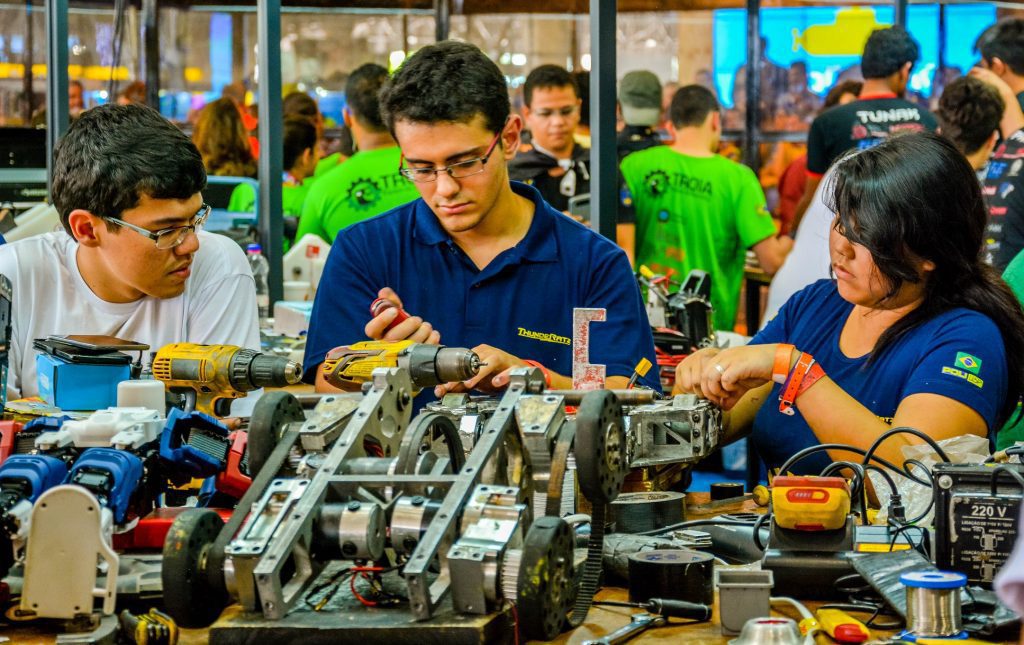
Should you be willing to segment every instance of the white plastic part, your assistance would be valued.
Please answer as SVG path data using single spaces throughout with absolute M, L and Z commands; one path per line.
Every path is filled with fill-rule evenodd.
M 60 226 L 60 219 L 55 207 L 46 203 L 41 203 L 21 214 L 15 218 L 15 228 L 4 234 L 5 241 L 12 242 L 50 232 Z
M 135 407 L 129 408 L 112 407 L 94 413 L 86 419 L 66 421 L 58 431 L 42 433 L 34 442 L 35 447 L 42 451 L 48 451 L 72 445 L 78 448 L 105 447 L 112 445 L 112 440 L 120 433 L 138 426 L 145 426 L 137 429 L 141 435 L 133 435 L 133 439 L 121 444 L 130 445 L 140 437 L 157 437 L 163 426 L 163 415 L 153 410 Z
M 117 389 L 117 408 L 144 408 L 158 412 L 161 417 L 165 415 L 167 410 L 166 399 L 166 389 L 163 382 L 155 379 L 144 379 L 140 380 L 127 380 L 119 383 Z
M 92 494 L 79 486 L 61 485 L 46 491 L 37 501 L 33 509 L 25 558 L 23 590 L 20 609 L 42 618 L 71 619 L 79 615 L 91 615 L 95 598 L 102 598 L 102 612 L 109 615 L 114 613 L 117 587 L 118 556 L 110 547 L 112 520 L 111 512 L 102 506 Z M 97 558 L 106 564 L 105 587 L 97 587 Z
M 330 249 L 331 245 L 317 235 L 307 234 L 297 241 L 283 257 L 283 278 L 286 285 L 290 282 L 303 283 L 303 288 L 308 290 L 308 294 L 301 298 L 287 298 L 301 300 L 311 300 L 316 290 L 322 271 L 322 267 Z

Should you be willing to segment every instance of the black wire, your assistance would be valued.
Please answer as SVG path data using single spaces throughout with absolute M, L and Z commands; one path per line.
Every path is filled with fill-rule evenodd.
M 854 483 L 851 489 L 851 499 L 856 501 L 860 504 L 862 521 L 863 526 L 867 524 L 867 511 L 866 490 L 864 483 L 866 475 L 864 466 L 850 461 L 835 461 L 827 466 L 821 473 L 821 477 L 831 476 L 833 472 L 845 468 L 849 468 L 855 471 Z
M 907 520 L 906 524 L 916 524 L 929 514 L 935 505 L 938 491 L 935 485 L 934 476 L 931 471 L 926 465 L 919 461 L 914 459 L 909 459 L 904 462 L 904 470 L 909 476 L 910 472 L 908 466 L 916 466 L 924 470 L 929 479 L 932 495 L 928 505 L 923 512 L 913 519 Z
M 790 471 L 795 464 L 807 456 L 818 452 L 822 452 L 830 449 L 837 450 L 843 450 L 864 456 L 867 452 L 862 449 L 844 444 L 820 444 L 818 445 L 809 447 L 797 452 L 787 460 L 779 470 L 780 473 L 784 474 Z M 885 459 L 872 455 L 870 460 L 882 465 L 897 473 L 904 473 L 904 471 Z M 908 478 L 924 486 L 928 486 L 929 482 L 923 481 L 914 476 Z
M 900 494 L 897 485 L 891 476 L 882 468 L 873 464 L 868 464 L 863 466 L 865 471 L 876 472 L 886 481 L 892 494 L 896 495 Z
M 878 437 L 872 444 L 865 455 L 863 463 L 868 463 L 880 445 L 893 436 L 900 434 L 909 434 L 917 437 L 921 439 L 931 447 L 943 462 L 949 463 L 950 461 L 946 454 L 933 438 L 917 429 L 903 426 L 888 430 Z
M 648 536 L 653 536 L 662 534 L 671 531 L 683 529 L 698 526 L 717 525 L 751 527 L 755 525 L 755 522 L 745 522 L 710 519 L 706 519 L 686 521 L 663 527 L 635 533 L 635 535 Z
M 758 550 L 763 552 L 766 548 L 766 545 L 762 544 L 760 537 L 760 530 L 762 526 L 771 516 L 770 514 L 764 514 L 753 524 L 753 541 Z
M 1000 473 L 1008 473 L 1019 485 L 1024 493 L 1024 477 L 1021 476 L 1019 472 L 1008 465 L 1001 465 L 993 468 L 991 475 L 991 495 L 995 497 L 998 483 L 998 477 Z

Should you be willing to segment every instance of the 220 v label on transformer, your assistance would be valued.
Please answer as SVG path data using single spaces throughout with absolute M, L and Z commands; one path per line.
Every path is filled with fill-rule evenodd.
M 955 569 L 967 572 L 970 582 L 991 582 L 997 572 L 1009 556 L 1016 538 L 1020 499 L 989 497 L 954 497 L 950 501 L 951 565 Z

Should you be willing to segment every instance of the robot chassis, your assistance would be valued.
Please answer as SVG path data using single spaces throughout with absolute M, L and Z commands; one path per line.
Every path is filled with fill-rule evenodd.
M 465 415 L 464 410 L 426 411 L 411 420 L 413 384 L 407 371 L 399 368 L 377 368 L 363 394 L 338 394 L 323 398 L 307 420 L 296 400 L 288 393 L 269 393 L 258 403 L 250 425 L 269 425 L 263 435 L 280 437 L 227 525 L 209 510 L 185 512 L 173 525 L 164 548 L 163 587 L 168 611 L 185 626 L 209 625 L 231 599 L 271 620 L 280 620 L 302 600 L 330 561 L 382 561 L 389 546 L 401 564 L 412 618 L 421 621 L 434 617 L 449 594 L 456 613 L 486 615 L 505 601 L 515 602 L 521 631 L 527 637 L 547 640 L 584 620 L 598 586 L 607 506 L 616 498 L 631 462 L 696 461 L 717 445 L 721 428 L 717 411 L 683 398 L 655 403 L 652 391 L 545 391 L 543 374 L 533 367 L 514 370 L 508 390 L 485 416 Z M 593 508 L 586 562 L 577 567 L 572 528 L 559 516 L 570 451 L 575 452 L 577 481 Z M 628 441 L 621 406 L 633 404 L 634 427 L 651 439 Z M 459 430 L 474 426 L 472 446 L 467 452 Z M 565 416 L 565 405 L 579 405 L 575 419 Z M 671 455 L 665 452 L 667 430 L 670 437 Z

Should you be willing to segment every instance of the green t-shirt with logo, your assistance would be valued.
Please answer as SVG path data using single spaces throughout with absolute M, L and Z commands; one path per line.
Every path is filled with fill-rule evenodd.
M 718 155 L 702 157 L 684 155 L 665 145 L 629 154 L 621 163 L 621 169 L 636 208 L 636 265 L 645 265 L 659 274 L 674 268 L 676 279 L 683 280 L 692 269 L 707 271 L 711 277 L 715 328 L 732 331 L 735 322 L 746 250 L 778 232 L 767 209 L 764 193 L 754 173 L 748 168 Z
M 282 215 L 297 217 L 301 215 L 305 198 L 310 188 L 309 184 L 305 182 L 297 185 L 283 184 L 282 189 Z M 239 184 L 232 192 L 227 210 L 232 212 L 255 213 L 255 203 L 256 197 L 255 192 L 249 184 Z
M 311 179 L 316 180 L 332 170 L 342 163 L 343 160 L 340 153 L 333 153 L 333 154 L 323 157 L 319 160 L 315 168 L 313 176 L 307 179 L 307 183 Z
M 316 180 L 310 189 L 305 201 L 296 239 L 301 239 L 304 235 L 312 233 L 329 242 L 333 241 L 339 231 L 350 225 L 382 213 L 418 198 L 419 194 L 413 183 L 399 173 L 400 151 L 396 145 L 383 148 L 358 152 Z

